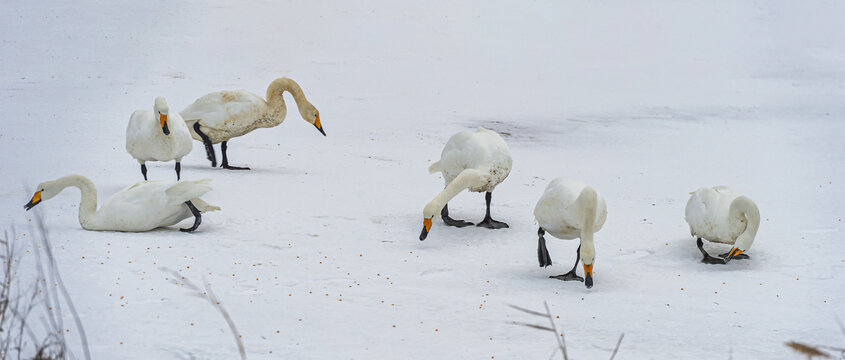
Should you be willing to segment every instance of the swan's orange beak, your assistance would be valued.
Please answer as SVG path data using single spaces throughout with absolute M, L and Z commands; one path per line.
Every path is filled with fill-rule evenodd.
M 42 191 L 37 191 L 33 196 L 31 200 L 24 206 L 25 210 L 29 210 L 42 201 L 41 197 Z
M 593 264 L 583 264 L 583 266 L 585 274 L 585 286 L 588 288 L 592 288 L 593 284 L 592 270 Z
M 321 124 L 320 117 L 316 115 L 316 119 L 314 125 L 325 137 L 326 135 L 326 134 L 323 129 Z
M 169 129 L 167 125 L 167 115 L 165 114 L 160 114 L 160 122 L 162 129 L 162 130 L 165 135 L 169 135 L 170 132 Z
M 428 232 L 429 232 L 432 225 L 432 218 L 426 218 L 428 219 L 424 219 L 424 225 L 421 233 L 419 238 L 422 242 L 427 236 Z
M 727 263 L 734 257 L 743 253 L 743 250 L 742 250 L 738 248 L 732 248 L 728 253 L 728 255 L 724 258 L 723 262 L 726 263 Z

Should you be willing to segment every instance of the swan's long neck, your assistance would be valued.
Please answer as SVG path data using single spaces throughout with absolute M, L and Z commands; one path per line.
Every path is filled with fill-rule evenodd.
M 97 203 L 97 192 L 95 186 L 88 178 L 78 175 L 69 175 L 56 180 L 56 182 L 60 189 L 60 191 L 67 187 L 73 186 L 79 188 L 81 195 L 81 199 L 79 209 L 78 218 L 81 226 L 86 229 L 89 229 L 96 217 Z
M 439 213 L 446 204 L 459 193 L 468 188 L 473 184 L 479 181 L 480 177 L 480 173 L 476 170 L 472 169 L 465 169 L 458 175 L 430 202 L 426 205 L 425 209 L 426 216 L 431 216 Z
M 735 242 L 734 247 L 738 248 L 743 251 L 747 251 L 753 243 L 760 225 L 760 216 L 758 207 L 749 197 L 741 196 L 733 200 L 730 207 L 729 219 L 732 221 L 738 220 L 744 220 L 746 224 L 744 231 L 738 236 Z
M 580 252 L 582 260 L 586 265 L 591 265 L 595 257 L 594 232 L 597 210 L 598 195 L 594 188 L 586 186 L 582 191 L 576 201 L 578 207 L 582 216 L 581 223 L 581 248 Z
M 289 92 L 293 97 L 297 105 L 300 109 L 307 101 L 307 100 L 302 89 L 294 80 L 287 78 L 280 78 L 275 80 L 268 86 L 267 93 L 267 102 L 272 109 L 284 108 L 285 106 L 283 95 L 285 91 Z

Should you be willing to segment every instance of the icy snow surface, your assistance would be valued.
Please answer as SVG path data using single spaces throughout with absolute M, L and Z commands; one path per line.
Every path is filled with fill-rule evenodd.
M 230 142 L 230 163 L 253 168 L 244 173 L 210 168 L 199 141 L 183 162 L 183 179 L 211 178 L 214 190 L 203 198 L 224 210 L 207 214 L 196 234 L 180 233 L 176 226 L 147 233 L 87 232 L 77 224 L 78 192 L 72 188 L 37 207 L 45 214 L 63 276 L 82 317 L 96 359 L 237 359 L 237 349 L 223 319 L 208 304 L 168 282 L 159 267 L 173 268 L 197 283 L 207 279 L 237 324 L 251 359 L 448 359 L 547 359 L 555 348 L 553 334 L 511 324 L 515 321 L 547 324 L 508 305 L 541 310 L 547 300 L 565 334 L 571 359 L 606 359 L 620 333 L 626 333 L 617 359 L 800 358 L 782 345 L 789 340 L 843 346 L 835 316 L 845 317 L 845 245 L 843 239 L 845 180 L 845 43 L 841 41 L 845 3 L 837 1 L 682 1 L 399 2 L 393 1 L 10 1 L 0 2 L 0 218 L 25 230 L 33 216 L 22 209 L 36 184 L 72 173 L 87 175 L 98 185 L 100 200 L 142 178 L 138 165 L 124 150 L 125 126 L 133 110 L 150 108 L 158 95 L 177 111 L 208 91 L 243 88 L 262 96 L 271 80 L 285 75 L 297 80 L 320 111 L 327 138 L 301 119 L 288 94 L 288 120 L 276 129 L 261 129 Z M 438 221 L 425 242 L 418 241 L 424 205 L 442 189 L 442 180 L 426 172 L 451 134 L 481 125 L 501 133 L 511 148 L 515 168 L 493 195 L 493 217 L 509 223 L 510 229 L 448 228 Z M 548 181 L 562 175 L 591 183 L 606 197 L 609 214 L 604 228 L 596 235 L 595 288 L 547 278 L 571 268 L 578 242 L 548 239 L 553 267 L 537 267 L 534 205 Z M 749 259 L 720 266 L 703 264 L 683 218 L 689 191 L 719 184 L 731 185 L 757 202 L 763 219 Z M 463 193 L 450 203 L 452 217 L 478 222 L 485 215 L 483 194 Z M 149 163 L 150 179 L 174 179 L 172 163 Z M 709 243 L 706 248 L 717 255 L 728 247 Z

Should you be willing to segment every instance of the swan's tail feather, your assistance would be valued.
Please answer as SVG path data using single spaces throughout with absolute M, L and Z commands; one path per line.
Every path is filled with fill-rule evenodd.
M 438 162 L 433 163 L 428 169 L 430 174 L 436 173 L 437 172 L 441 172 L 441 169 L 439 168 L 440 164 L 439 160 Z
M 193 198 L 195 199 L 191 199 L 191 201 L 194 205 L 200 212 L 200 213 L 204 213 L 213 211 L 217 211 L 221 210 L 221 208 L 217 206 L 211 205 L 199 198 Z
M 207 183 L 211 180 L 207 179 L 191 181 L 181 181 L 176 183 L 165 191 L 169 204 L 180 204 L 186 201 L 192 200 L 212 190 L 211 186 Z

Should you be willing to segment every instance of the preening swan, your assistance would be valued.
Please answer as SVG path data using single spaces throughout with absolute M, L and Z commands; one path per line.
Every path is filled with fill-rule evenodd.
M 175 170 L 179 181 L 181 170 L 181 159 L 191 151 L 192 147 L 191 135 L 186 124 L 178 113 L 169 116 L 169 108 L 164 97 L 156 97 L 153 112 L 146 110 L 138 110 L 133 113 L 129 121 L 126 132 L 126 151 L 140 163 L 142 174 L 147 181 L 147 169 L 145 163 L 149 161 L 168 161 L 175 160 Z
M 300 86 L 293 80 L 286 78 L 278 78 L 269 85 L 266 94 L 267 100 L 245 90 L 225 91 L 213 92 L 201 97 L 180 113 L 189 127 L 193 138 L 204 143 L 208 159 L 215 168 L 217 163 L 213 145 L 221 142 L 222 158 L 221 167 L 234 170 L 248 170 L 248 167 L 229 166 L 227 155 L 227 140 L 244 135 L 258 128 L 268 128 L 277 126 L 285 120 L 287 109 L 283 96 L 284 91 L 290 92 L 296 103 L 300 114 L 304 120 L 313 125 L 325 136 L 320 120 L 319 112 L 306 98 Z
M 607 213 L 605 199 L 592 187 L 580 181 L 561 178 L 557 178 L 548 185 L 535 208 L 534 215 L 539 224 L 538 260 L 541 267 L 546 267 L 552 264 L 545 242 L 544 235 L 546 231 L 556 238 L 568 240 L 580 238 L 580 244 L 576 253 L 576 262 L 568 273 L 550 277 L 566 281 L 584 281 L 587 288 L 591 288 L 593 284 L 592 270 L 595 258 L 594 233 L 600 231 L 605 222 Z M 585 278 L 578 276 L 576 270 L 579 260 L 583 260 Z
M 439 213 L 446 225 L 460 227 L 474 225 L 470 222 L 452 219 L 448 213 L 448 201 L 465 189 L 475 192 L 486 192 L 486 216 L 477 226 L 486 227 L 491 229 L 508 228 L 507 223 L 493 220 L 490 213 L 491 194 L 495 187 L 507 178 L 512 166 L 512 159 L 506 143 L 498 133 L 480 127 L 474 130 L 468 130 L 457 133 L 450 138 L 443 149 L 440 160 L 430 166 L 429 173 L 442 172 L 446 185 L 444 190 L 425 206 L 423 228 L 419 239 L 424 240 L 431 228 L 435 215 Z
M 208 204 L 198 197 L 211 190 L 207 180 L 193 181 L 147 181 L 139 182 L 116 193 L 106 200 L 101 207 L 97 210 L 97 192 L 95 186 L 88 178 L 78 175 L 69 175 L 58 179 L 39 184 L 33 197 L 24 207 L 29 210 L 44 200 L 48 200 L 60 193 L 65 188 L 71 186 L 77 187 L 81 193 L 81 200 L 78 216 L 81 227 L 87 230 L 95 230 L 141 232 L 172 225 L 192 216 L 196 219 L 192 227 L 180 230 L 187 232 L 195 230 L 201 224 L 201 213 L 218 210 L 219 207 Z
M 685 210 L 685 219 L 690 227 L 690 232 L 693 237 L 697 237 L 697 245 L 704 257 L 702 262 L 713 264 L 727 263 L 732 259 L 748 259 L 748 255 L 743 253 L 749 250 L 754 240 L 760 224 L 760 215 L 757 205 L 749 198 L 727 186 L 718 186 L 711 188 L 701 188 L 692 193 Z M 710 255 L 704 250 L 702 239 L 714 242 L 733 245 L 732 249 L 726 253 L 720 255 L 723 259 L 716 258 Z

